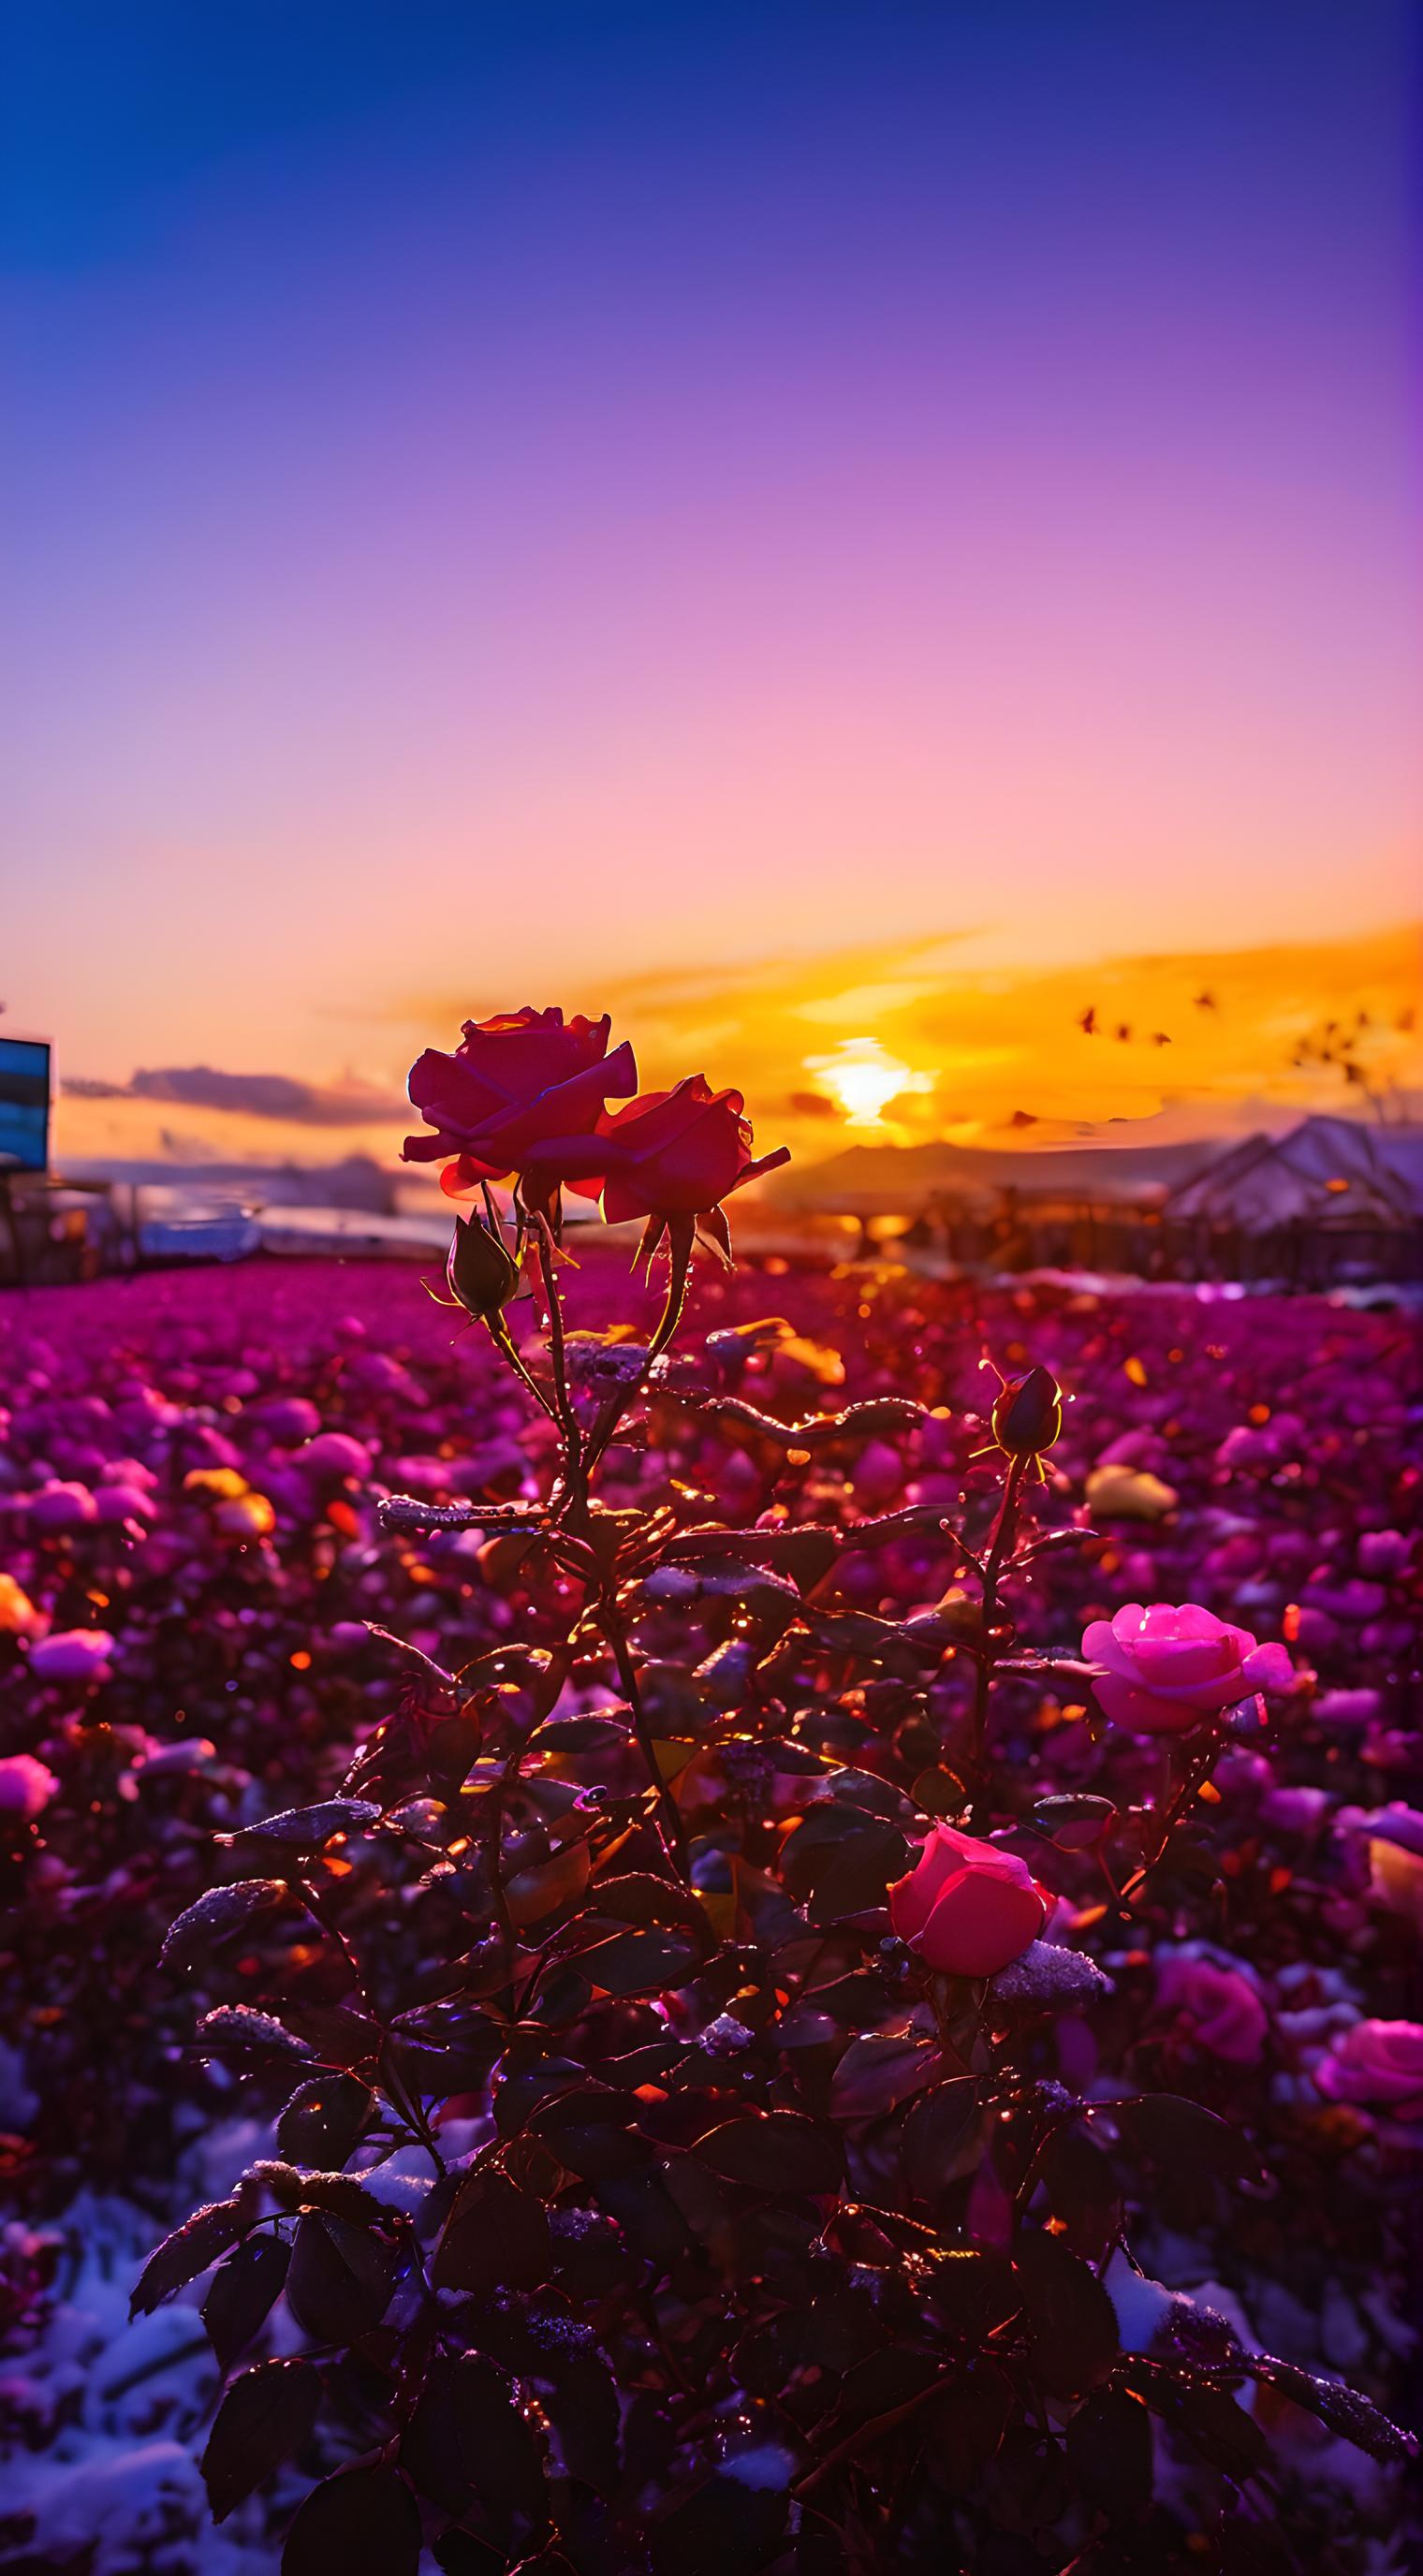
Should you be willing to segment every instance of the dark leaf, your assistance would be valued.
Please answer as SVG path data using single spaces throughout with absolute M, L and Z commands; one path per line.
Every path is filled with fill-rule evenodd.
M 463 2516 L 475 2501 L 503 2530 L 518 2529 L 524 2537 L 538 2536 L 546 2525 L 547 2513 L 542 2448 L 531 2423 L 514 2402 L 511 2384 L 504 2373 L 481 2355 L 437 2356 L 429 2366 L 421 2395 L 401 2443 L 401 2464 L 420 2492 L 449 2512 Z
M 658 1993 L 684 1984 L 696 1972 L 701 1950 L 673 1931 L 654 1927 L 630 1930 L 578 1953 L 578 1971 L 595 1987 L 618 1996 Z
M 219 2523 L 252 2491 L 311 2438 L 321 2398 L 321 2377 L 310 2363 L 295 2359 L 272 2359 L 258 2364 L 229 2385 L 220 2405 L 200 2464 L 213 2517 Z
M 252 1825 L 245 1825 L 232 1834 L 217 1836 L 217 1840 L 246 1850 L 254 1846 L 275 1847 L 294 1856 L 315 1853 L 335 1834 L 359 1832 L 379 1821 L 382 1808 L 370 1801 L 352 1798 L 338 1798 L 275 1814 Z
M 1159 2414 L 1170 2432 L 1211 2466 L 1239 2486 L 1270 2462 L 1269 2444 L 1251 2415 L 1240 2406 L 1230 2392 L 1200 2383 L 1188 2385 L 1153 2374 L 1152 2381 L 1143 2389 L 1153 2410 Z
M 1054 2215 L 1064 2223 L 1069 2248 L 1092 2262 L 1103 2258 L 1120 2225 L 1121 2200 L 1111 2162 L 1080 2124 L 1073 2122 L 1056 2130 L 1042 2154 L 1039 2169 Z
M 201 2208 L 161 2243 L 148 2258 L 130 2300 L 130 2317 L 151 2312 L 170 2294 L 201 2274 L 235 2243 L 248 2219 L 245 2199 L 236 2197 Z
M 648 1872 L 632 1872 L 594 1882 L 588 1893 L 588 1909 L 595 1914 L 632 1924 L 674 1924 L 689 1930 L 700 1944 L 705 1942 L 708 1918 L 696 1898 L 680 1885 Z
M 765 2566 L 784 2529 L 788 2501 L 784 2491 L 744 2483 L 725 2473 L 714 2475 L 650 2527 L 649 2536 L 656 2576 L 726 2576 L 729 2569 L 750 2571 Z
M 1193 2176 L 1205 2173 L 1229 2182 L 1260 2181 L 1262 2171 L 1258 2157 L 1238 2130 L 1189 2098 L 1165 2094 L 1149 2094 L 1111 2104 L 1111 2116 L 1118 2125 L 1125 2144 L 1152 2163 Z
M 950 2332 L 970 2344 L 979 2344 L 988 2334 L 1016 2314 L 1022 2304 L 1022 2288 L 1006 2255 L 995 2250 L 961 2248 L 945 2250 L 924 2280 L 923 2296 L 929 2313 Z
M 1057 2237 L 1039 2233 L 1021 2236 L 1013 2257 L 1034 2337 L 1029 2357 L 1033 2369 L 1053 2395 L 1075 2395 L 1106 2375 L 1117 2357 L 1119 2347 L 1115 2312 L 1109 2296 L 1092 2270 Z
M 613 2492 L 619 2476 L 619 2433 L 620 2409 L 616 2377 L 608 2358 L 591 2343 L 543 2356 L 535 2376 L 540 2385 L 541 2401 L 554 2426 L 568 2474 L 606 2496 Z
M 1153 2456 L 1150 2415 L 1141 2400 L 1124 2389 L 1104 2388 L 1092 2392 L 1071 2418 L 1066 2429 L 1066 2458 L 1078 2489 L 1087 2505 L 1113 2519 L 1134 2518 L 1145 2512 L 1152 2496 Z
M 808 1909 L 812 1922 L 825 1926 L 841 1918 L 885 1905 L 889 1882 L 903 1876 L 908 1866 L 909 1847 L 904 1835 L 893 1825 L 868 1822 L 836 1844 L 825 1866 L 817 1871 Z
M 664 2273 L 688 2253 L 690 2245 L 688 2224 L 660 2169 L 649 2167 L 604 2177 L 596 2187 L 598 2200 L 617 2223 L 634 2254 L 650 2264 L 658 2274 Z
M 315 2487 L 299 2508 L 289 2528 L 281 2559 L 281 2576 L 417 2576 L 422 2543 L 419 2513 L 409 2489 L 395 2471 L 382 2463 L 341 2470 Z
M 968 2078 L 946 2082 L 913 2100 L 900 2135 L 900 2151 L 905 2180 L 913 2196 L 934 2210 L 941 2194 L 953 2177 L 956 2160 L 975 2135 L 980 2116 L 978 2081 Z
M 284 1881 L 257 1877 L 209 1889 L 181 1913 L 170 1928 L 160 1952 L 160 1963 L 180 1971 L 192 1969 L 213 1947 L 234 1937 L 260 1915 L 271 1911 L 287 1897 Z
M 942 2071 L 942 2055 L 931 2039 L 871 2033 L 853 2039 L 837 2064 L 831 2084 L 830 2111 L 836 2119 L 879 2117 L 929 2083 Z
M 952 1817 L 960 1814 L 969 1802 L 969 1793 L 964 1783 L 951 1771 L 941 1765 L 934 1765 L 921 1772 L 914 1782 L 911 1794 L 914 1805 L 925 1813 L 938 1818 Z
M 570 2171 L 588 2180 L 651 2162 L 653 2150 L 634 2125 L 638 2109 L 634 2096 L 588 2086 L 561 2095 L 535 2113 L 528 2125 Z
M 464 2175 L 432 2256 L 429 2275 L 435 2288 L 461 2290 L 489 2299 L 498 2288 L 532 2290 L 548 2279 L 553 2252 L 547 2217 L 541 2201 L 497 2172 L 486 2170 Z
M 773 2193 L 821 2194 L 838 2190 L 843 2168 L 842 2150 L 834 2133 L 799 2114 L 775 2110 L 759 2117 L 735 2120 L 713 2130 L 698 2142 L 697 2156 L 723 2177 Z
M 451 2527 L 432 2543 L 432 2553 L 444 2576 L 503 2576 L 508 2564 L 507 2553 L 465 2531 Z
M 309 2043 L 319 2063 L 346 2069 L 376 2062 L 384 2037 L 379 2025 L 367 2016 L 347 2006 L 291 2001 L 283 2002 L 282 2017 L 289 2027 Z
M 283 2059 L 295 2063 L 310 2063 L 313 2053 L 310 2046 L 272 2016 L 245 2006 L 222 2006 L 204 2015 L 198 2024 L 195 2039 L 198 2046 L 230 2061 Z
M 1061 1849 L 1071 1851 L 1086 1849 L 1099 1840 L 1118 1812 L 1111 1800 L 1089 1793 L 1064 1792 L 1047 1795 L 1037 1801 L 1031 1811 L 1031 1823 Z
M 396 2269 L 390 2248 L 369 2230 L 324 2213 L 303 2216 L 296 2230 L 286 2288 L 287 2304 L 304 2331 L 319 2343 L 351 2343 L 379 2323 L 390 2300 Z
M 289 2261 L 289 2247 L 273 2235 L 252 2236 L 232 2252 L 216 2271 L 202 2306 L 203 2319 L 221 2368 L 226 2371 L 256 2335 L 284 2285 Z
M 1322 2378 L 1272 2356 L 1262 2355 L 1243 2363 L 1250 2377 L 1277 2390 L 1316 2416 L 1328 2429 L 1380 2461 L 1415 2457 L 1419 2446 L 1414 2435 L 1389 2421 L 1370 2401 L 1347 2386 Z
M 888 2343 L 854 2364 L 844 2376 L 828 2439 L 836 2442 L 857 2427 L 869 2427 L 880 2419 L 898 2415 L 899 2411 L 924 2395 L 943 2377 L 943 2364 L 930 2355 Z
M 311 2208 L 326 2210 L 358 2226 L 393 2225 L 393 2213 L 355 2177 L 331 2172 L 300 2172 L 288 2162 L 262 2159 L 250 2168 L 245 2179 L 262 2184 L 283 2209 L 291 2212 Z
M 919 2419 L 919 2437 L 926 2466 L 935 2483 L 951 2493 L 962 2494 L 972 2487 L 996 2453 L 1015 2409 L 1014 2391 L 1003 2373 L 980 2355 L 958 2373 L 944 2395 L 930 2400 Z
M 371 2119 L 376 2099 L 370 2087 L 346 2073 L 328 2072 L 302 2085 L 291 2097 L 277 2121 L 277 2142 L 283 2156 L 301 2164 L 320 2165 L 332 2171 L 342 2167 Z

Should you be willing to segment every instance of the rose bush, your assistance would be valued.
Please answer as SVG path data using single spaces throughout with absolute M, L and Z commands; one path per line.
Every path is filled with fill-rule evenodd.
M 1375 1881 L 1374 1845 L 1405 1853 L 1416 1796 L 1416 1542 L 1406 1346 L 1395 1319 L 1167 1291 L 1141 1300 L 1023 1282 L 937 1286 L 886 1264 L 700 1270 L 660 1360 L 657 1300 L 579 1237 L 580 1270 L 548 1289 L 531 1195 L 500 1237 L 535 1287 L 468 1332 L 396 1269 L 265 1267 L 26 1298 L 0 1351 L 0 1527 L 26 1613 L 0 1635 L 0 1754 L 41 1764 L 56 1788 L 0 1832 L 0 2126 L 16 2216 L 0 2258 L 7 2491 L 0 2564 L 270 2569 L 412 2564 L 643 2576 L 731 2550 L 749 2566 L 1273 2570 L 1276 2536 L 1321 2576 L 1373 2576 L 1409 2514 L 1387 2416 L 1410 2403 L 1401 2351 L 1410 2112 L 1331 2091 L 1347 2034 L 1409 2013 L 1417 1934 Z M 1241 1635 L 1292 1638 L 1293 1687 L 1204 1710 L 1182 1742 L 1102 1721 L 1094 1665 L 1063 1646 L 1124 1603 L 1199 1601 Z M 943 1830 L 966 1847 L 975 1921 L 985 1867 L 1022 1870 L 1041 1930 L 999 1969 L 938 1966 L 895 1930 L 894 1897 Z M 983 1347 L 1075 1393 L 1030 1500 L 985 1440 Z M 1248 1984 L 1265 2024 L 1258 2055 L 1219 2052 L 1205 1981 L 1171 1995 L 1171 1958 Z M 1084 1498 L 1109 1449 L 1172 1495 L 1156 1519 L 1097 1517 Z M 1286 1391 L 1301 1429 L 1268 1460 L 1219 1463 L 1230 1430 Z M 74 1672 L 35 1669 L 36 1638 L 103 1635 Z M 94 1497 L 50 1528 L 30 1505 L 54 1481 Z M 109 1522 L 98 1497 L 122 1484 L 151 1507 Z M 112 2305 L 153 2248 L 133 2326 Z M 203 2537 L 198 2459 L 222 2529 Z

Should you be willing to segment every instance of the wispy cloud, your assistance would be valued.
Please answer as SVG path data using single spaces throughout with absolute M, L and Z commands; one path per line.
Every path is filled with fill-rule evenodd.
M 228 1113 L 245 1118 L 306 1127 L 362 1127 L 395 1122 L 408 1113 L 402 1100 L 372 1085 L 350 1082 L 320 1085 L 278 1073 L 234 1073 L 207 1066 L 139 1069 L 126 1085 L 76 1076 L 62 1085 L 68 1097 L 93 1101 L 137 1100 Z

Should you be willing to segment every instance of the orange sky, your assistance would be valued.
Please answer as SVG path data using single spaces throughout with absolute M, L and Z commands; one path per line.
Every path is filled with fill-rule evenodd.
M 455 1044 L 460 1017 L 526 1000 L 613 1013 L 616 1034 L 632 1037 L 647 1087 L 694 1069 L 743 1088 L 762 1144 L 789 1141 L 802 1164 L 854 1141 L 1067 1142 L 1086 1133 L 1118 1141 L 1183 1138 L 1310 1109 L 1360 1109 L 1380 1095 L 1397 1115 L 1401 1089 L 1423 1082 L 1417 1030 L 1400 1026 L 1417 1007 L 1419 935 L 1401 930 L 1324 943 L 1027 966 L 982 956 L 982 940 L 899 941 L 762 964 L 679 966 L 628 977 L 551 978 L 528 989 L 487 979 L 401 1001 L 381 1037 L 390 1075 L 381 1084 L 341 1079 L 312 1086 L 317 1117 L 263 1117 L 182 1097 L 182 1078 L 171 1078 L 172 1098 L 65 1096 L 57 1124 L 61 1159 L 170 1154 L 183 1161 L 336 1157 L 361 1149 L 389 1158 L 400 1144 L 399 1071 L 422 1043 Z M 1351 1086 L 1341 1068 L 1352 1056 L 1366 1082 Z M 1087 1009 L 1096 1013 L 1091 1035 L 1078 1024 Z

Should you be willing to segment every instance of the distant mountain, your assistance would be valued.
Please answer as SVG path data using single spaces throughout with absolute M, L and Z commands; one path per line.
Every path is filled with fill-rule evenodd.
M 935 1193 L 999 1195 L 1006 1187 L 1027 1193 L 1068 1192 L 1114 1200 L 1133 1200 L 1174 1187 L 1202 1171 L 1232 1144 L 1233 1138 L 1119 1147 L 1065 1145 L 1045 1150 L 973 1148 L 940 1141 L 909 1147 L 858 1145 L 812 1166 L 791 1167 L 766 1195 L 783 1208 L 915 1210 Z

